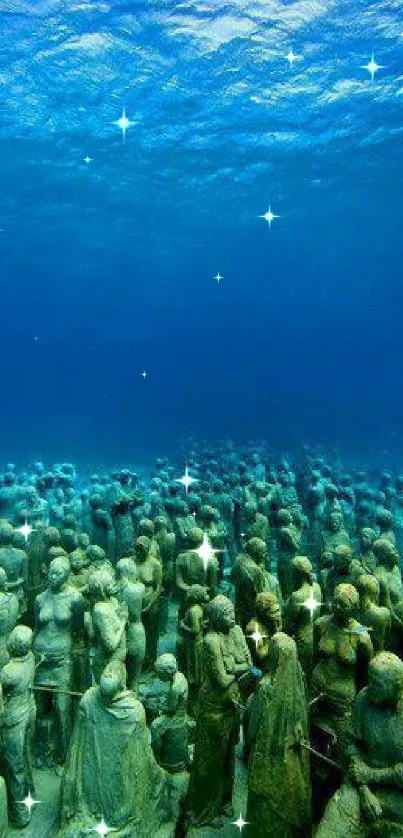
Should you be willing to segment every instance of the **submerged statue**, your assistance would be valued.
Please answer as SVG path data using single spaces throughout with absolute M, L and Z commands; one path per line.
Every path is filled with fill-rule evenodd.
M 394 838 L 403 834 L 403 662 L 392 653 L 380 652 L 369 664 L 369 683 L 358 695 L 354 708 L 354 736 L 351 749 L 351 761 L 347 778 L 328 804 L 315 838 L 371 838 L 376 835 Z
M 88 591 L 92 604 L 91 617 L 89 629 L 91 646 L 92 670 L 94 680 L 98 683 L 105 667 L 112 660 L 125 661 L 127 649 L 126 644 L 126 627 L 128 616 L 128 609 L 126 603 L 120 603 L 116 597 L 117 587 L 115 580 L 107 571 L 100 570 L 93 573 L 89 580 Z
M 280 632 L 273 636 L 268 662 L 268 670 L 260 682 L 250 702 L 247 735 L 247 744 L 250 752 L 248 767 L 248 797 L 245 834 L 255 838 L 303 838 L 310 835 L 311 817 L 311 799 L 308 751 L 301 745 L 309 743 L 308 724 L 308 713 L 306 689 L 295 643 L 289 636 Z
M 203 677 L 196 720 L 195 749 L 186 804 L 187 818 L 193 825 L 221 826 L 224 817 L 233 815 L 232 800 L 235 760 L 235 746 L 238 740 L 240 721 L 240 706 L 241 700 L 240 679 L 250 671 L 251 657 L 241 628 L 235 624 L 235 615 L 233 603 L 223 595 L 218 595 L 207 605 L 205 613 L 209 623 L 203 646 Z
M 165 777 L 163 770 L 157 765 L 150 745 L 144 709 L 131 691 L 127 690 L 125 668 L 122 662 L 115 660 L 108 664 L 101 676 L 99 685 L 89 689 L 81 699 L 61 785 L 61 809 L 62 835 L 69 838 L 79 838 L 92 832 L 103 821 L 117 838 L 154 838 L 165 813 L 164 805 Z
M 10 634 L 17 622 L 20 612 L 19 601 L 17 595 L 8 591 L 7 575 L 4 569 L 0 567 L 0 668 L 6 663 L 9 657 L 7 649 L 7 642 Z
M 300 663 L 309 684 L 312 670 L 313 656 L 313 622 L 320 614 L 322 599 L 321 590 L 318 584 L 314 581 L 312 565 L 308 558 L 304 556 L 297 556 L 292 561 L 293 583 L 294 590 L 285 605 L 284 616 L 284 626 L 287 633 L 293 637 L 296 643 Z
M 138 684 L 146 649 L 146 637 L 142 617 L 143 598 L 145 589 L 143 583 L 138 581 L 137 566 L 131 558 L 122 558 L 117 562 L 116 569 L 118 589 L 117 596 L 120 602 L 126 604 L 128 611 L 128 619 L 126 627 L 126 643 L 127 649 L 126 660 L 127 682 L 128 687 L 137 695 Z
M 31 812 L 23 801 L 28 794 L 34 792 L 33 769 L 33 740 L 36 712 L 36 706 L 32 690 L 34 679 L 35 663 L 32 651 L 32 630 L 25 625 L 18 625 L 13 630 L 8 639 L 7 647 L 9 660 L 0 671 L 0 680 L 3 696 L 4 705 L 1 716 L 1 758 L 7 786 L 9 815 L 11 823 L 16 827 L 23 828 L 29 823 Z

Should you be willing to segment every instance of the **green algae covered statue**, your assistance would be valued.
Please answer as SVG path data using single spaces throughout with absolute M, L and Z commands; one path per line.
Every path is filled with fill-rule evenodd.
M 195 750 L 186 805 L 188 818 L 195 825 L 206 824 L 219 827 L 224 816 L 233 814 L 231 802 L 234 782 L 235 748 L 238 738 L 240 719 L 239 707 L 241 696 L 239 681 L 251 668 L 251 658 L 241 628 L 235 624 L 235 614 L 232 602 L 223 595 L 218 595 L 206 606 L 205 615 L 209 622 L 209 628 L 204 638 L 203 655 L 203 677 L 196 720 Z
M 248 769 L 248 798 L 245 835 L 255 838 L 303 838 L 310 835 L 311 818 L 309 764 L 309 754 L 300 744 L 308 742 L 308 710 L 305 684 L 294 641 L 282 632 L 273 635 L 268 664 L 268 672 L 262 678 L 250 703 L 247 743 L 250 750 Z
M 156 835 L 164 813 L 165 774 L 156 763 L 150 745 L 144 709 L 132 692 L 126 689 L 126 676 L 124 664 L 115 660 L 108 664 L 101 676 L 99 686 L 90 688 L 81 699 L 61 785 L 61 812 L 62 832 L 63 838 L 80 838 L 84 835 L 89 835 L 103 821 L 117 838 L 152 838 Z
M 9 657 L 7 649 L 7 641 L 10 634 L 17 622 L 20 613 L 18 596 L 8 591 L 7 575 L 4 569 L 0 567 L 0 668 L 6 663 Z
M 306 556 L 297 556 L 292 561 L 292 567 L 294 583 L 294 589 L 285 606 L 284 615 L 284 627 L 287 633 L 293 637 L 296 642 L 299 660 L 308 682 L 310 682 L 313 660 L 313 622 L 320 614 L 322 599 L 320 586 L 313 579 L 313 573 L 312 564 Z
M 130 558 L 122 558 L 117 562 L 116 569 L 118 589 L 117 596 L 120 602 L 126 604 L 128 611 L 128 619 L 126 627 L 126 642 L 127 650 L 126 659 L 127 681 L 128 688 L 137 694 L 138 684 L 146 649 L 146 636 L 141 617 L 145 586 L 138 580 L 136 563 Z
M 0 671 L 0 680 L 3 696 L 4 706 L 1 718 L 1 758 L 7 785 L 10 821 L 15 826 L 21 828 L 26 827 L 30 820 L 30 809 L 22 802 L 29 792 L 34 792 L 33 771 L 33 738 L 36 713 L 36 706 L 32 691 L 35 663 L 32 651 L 32 631 L 28 626 L 18 625 L 13 630 L 8 639 L 7 647 L 9 660 Z
M 392 653 L 381 652 L 369 663 L 369 685 L 359 693 L 354 705 L 354 737 L 351 749 L 352 758 L 346 780 L 330 801 L 318 829 L 316 838 L 373 838 L 378 835 L 387 838 L 396 838 L 403 835 L 403 662 Z
M 92 671 L 94 679 L 98 684 L 105 666 L 112 660 L 125 661 L 127 652 L 126 637 L 126 628 L 128 616 L 128 609 L 125 602 L 120 603 L 117 598 L 117 586 L 115 580 L 108 572 L 101 570 L 92 574 L 89 580 L 88 589 L 92 604 L 90 629 L 92 652 Z

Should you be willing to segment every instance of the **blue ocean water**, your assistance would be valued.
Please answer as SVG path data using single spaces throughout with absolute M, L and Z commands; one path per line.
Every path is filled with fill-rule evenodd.
M 157 454 L 172 451 L 189 433 L 202 438 L 267 439 L 273 451 L 289 449 L 303 442 L 323 443 L 348 457 L 387 463 L 402 458 L 402 197 L 403 15 L 399 1 L 276 0 L 105 2 L 53 0 L 0 0 L 0 198 L 1 412 L 0 457 L 4 460 L 71 459 L 80 464 L 148 463 Z M 124 139 L 117 123 L 124 111 L 131 123 Z M 365 67 L 372 58 L 380 67 L 372 77 Z M 270 207 L 276 217 L 270 227 L 262 217 Z

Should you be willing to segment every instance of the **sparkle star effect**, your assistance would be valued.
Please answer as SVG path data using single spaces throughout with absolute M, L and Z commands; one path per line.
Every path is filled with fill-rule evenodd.
M 225 278 L 224 277 L 220 275 L 219 271 L 216 276 L 213 278 L 219 283 L 221 279 Z
M 144 371 L 143 370 L 142 377 L 145 379 L 147 377 L 147 373 Z
M 209 563 L 215 554 L 222 551 L 212 548 L 209 542 L 206 534 L 204 532 L 203 538 L 203 542 L 198 548 L 191 551 L 198 555 L 198 557 L 202 559 L 205 571 L 207 570 Z
M 22 802 L 28 809 L 30 813 L 32 808 L 32 807 L 37 804 L 41 802 L 42 801 L 37 800 L 32 797 L 31 792 L 29 792 L 27 796 Z
M 83 157 L 83 162 L 85 162 L 88 166 L 91 161 L 92 163 L 92 158 L 91 158 L 87 155 L 84 159 Z
M 119 127 L 122 132 L 122 137 L 124 142 L 126 137 L 126 133 L 128 129 L 136 123 L 129 120 L 126 115 L 125 108 L 123 108 L 122 116 L 118 120 L 112 123 Z
M 186 493 L 187 494 L 190 486 L 194 483 L 197 482 L 196 478 L 191 477 L 188 472 L 188 468 L 186 465 L 185 470 L 185 474 L 180 478 L 175 481 L 180 483 L 185 487 Z
M 252 634 L 248 635 L 247 636 L 253 640 L 254 640 L 256 647 L 256 651 L 258 646 L 258 645 L 261 641 L 267 637 L 267 636 L 262 634 L 256 625 L 255 629 Z
M 236 821 L 232 822 L 232 825 L 235 825 L 239 830 L 241 834 L 243 827 L 249 824 L 249 822 L 246 822 L 243 818 L 241 813 Z
M 374 59 L 374 57 L 372 53 L 371 60 L 367 65 L 361 65 L 361 69 L 365 69 L 366 70 L 370 73 L 371 77 L 371 80 L 373 83 L 375 74 L 379 69 L 384 69 L 383 65 L 378 65 Z
M 108 833 L 112 832 L 117 831 L 116 828 L 111 828 L 107 826 L 103 817 L 103 815 L 101 821 L 96 827 L 95 827 L 90 831 L 92 831 L 103 837 L 108 835 Z
M 27 520 L 25 520 L 25 524 L 20 527 L 16 528 L 16 531 L 21 533 L 24 537 L 27 542 L 28 538 L 33 531 L 33 528 L 28 524 Z
M 274 219 L 281 217 L 272 213 L 270 206 L 267 212 L 263 215 L 259 216 L 260 218 L 264 219 L 268 222 L 269 226 L 269 230 Z
M 313 593 L 313 589 L 312 588 L 309 598 L 305 601 L 303 602 L 303 606 L 309 610 L 311 617 L 312 618 L 315 611 L 321 604 L 320 602 L 316 600 Z
M 300 56 L 294 54 L 292 48 L 291 48 L 288 53 L 285 57 L 288 62 L 289 62 L 290 68 L 292 68 L 294 62 L 300 58 Z

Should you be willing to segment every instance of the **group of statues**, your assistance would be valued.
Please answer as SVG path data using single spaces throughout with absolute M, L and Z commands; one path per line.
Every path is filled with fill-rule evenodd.
M 71 464 L 59 464 L 47 471 L 41 462 L 22 474 L 10 463 L 0 481 L 0 837 L 5 838 L 9 826 L 23 830 L 35 816 L 35 789 L 40 772 L 55 772 L 60 778 L 59 818 L 53 833 L 61 838 L 76 838 L 112 830 L 117 838 L 178 838 L 231 825 L 248 838 L 346 838 L 403 835 L 403 588 L 399 558 L 403 545 L 403 479 L 386 472 L 369 477 L 361 470 L 349 475 L 340 463 L 306 448 L 296 462 L 271 463 L 265 451 L 222 444 L 211 450 L 193 447 L 183 476 L 167 459 L 158 460 L 148 480 L 127 469 L 82 479 Z M 234 784 L 244 800 L 242 814 L 234 810 Z

